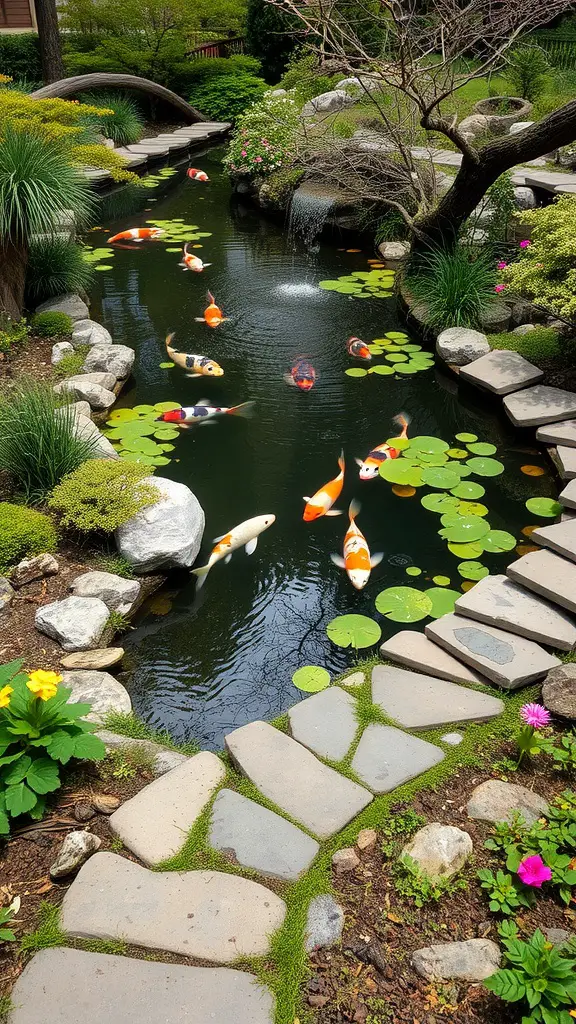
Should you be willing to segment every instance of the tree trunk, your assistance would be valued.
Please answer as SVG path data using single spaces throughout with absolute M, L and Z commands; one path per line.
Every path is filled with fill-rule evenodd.
M 9 241 L 0 244 L 0 313 L 6 313 L 13 319 L 20 320 L 24 303 L 24 296 L 25 280 L 28 257 L 27 247 L 22 244 L 16 244 Z
M 59 29 L 57 9 L 55 0 L 36 0 L 35 6 L 38 30 L 39 42 L 43 79 L 45 85 L 66 77 L 62 58 L 62 49 Z

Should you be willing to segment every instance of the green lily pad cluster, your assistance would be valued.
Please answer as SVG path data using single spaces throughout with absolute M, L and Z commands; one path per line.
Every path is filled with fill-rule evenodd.
M 179 430 L 170 424 L 159 422 L 157 418 L 163 412 L 181 408 L 180 404 L 175 402 L 160 402 L 153 405 L 138 405 L 131 409 L 121 408 L 111 411 L 105 434 L 123 459 L 155 468 L 169 464 L 170 459 L 168 453 L 173 451 L 175 446 L 171 442 L 179 437 Z
M 381 628 L 374 620 L 366 616 L 357 614 L 349 614 L 336 617 L 328 623 L 326 631 L 330 640 L 338 646 L 345 648 L 351 647 L 355 649 L 365 648 L 371 646 L 379 641 L 381 637 Z
M 372 356 L 384 356 L 384 362 L 372 365 L 368 368 L 352 366 L 345 371 L 346 375 L 355 378 L 365 377 L 370 374 L 389 376 L 397 374 L 402 376 L 411 375 L 427 369 L 434 365 L 434 356 L 432 352 L 424 350 L 422 346 L 411 342 L 407 334 L 395 331 L 387 333 L 384 337 L 376 339 L 367 346 Z
M 167 243 L 178 243 L 179 248 L 187 242 L 195 242 L 200 239 L 210 237 L 212 232 L 199 231 L 198 225 L 194 225 L 185 223 L 183 218 L 174 218 L 169 220 L 153 219 L 147 220 L 146 223 L 152 227 L 157 227 L 162 229 L 164 233 L 161 240 Z M 178 251 L 178 249 L 171 248 L 166 251 Z
M 427 617 L 438 618 L 454 610 L 455 601 L 461 596 L 460 592 L 448 588 L 443 585 L 429 588 L 423 591 L 407 586 L 398 586 L 390 587 L 378 594 L 375 600 L 376 609 L 384 616 L 392 621 L 400 623 L 411 623 L 419 621 Z
M 304 666 L 294 672 L 292 679 L 293 685 L 302 691 L 309 693 L 313 693 L 318 692 L 326 688 L 330 685 L 330 676 L 327 670 L 319 666 Z
M 375 270 L 355 272 L 349 275 L 340 277 L 334 280 L 319 281 L 319 287 L 324 290 L 334 291 L 344 295 L 362 299 L 373 298 L 385 299 L 392 297 L 395 273 L 391 270 Z
M 161 183 L 161 182 L 177 173 L 175 168 L 169 167 L 164 167 L 156 173 L 147 175 L 141 178 L 139 183 L 141 187 L 150 189 L 157 188 Z
M 564 510 L 562 505 L 554 499 L 547 497 L 531 497 L 525 502 L 526 508 L 534 515 L 544 518 L 555 518 L 562 514 Z
M 113 249 L 109 247 L 95 247 L 85 244 L 82 253 L 84 261 L 88 263 L 97 271 L 104 271 L 113 269 L 109 262 L 113 258 L 115 254 Z

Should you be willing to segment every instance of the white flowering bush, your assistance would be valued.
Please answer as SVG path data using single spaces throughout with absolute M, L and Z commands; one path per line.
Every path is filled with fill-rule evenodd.
M 229 173 L 253 177 L 258 176 L 265 176 L 282 167 L 292 154 L 294 149 L 294 142 L 299 122 L 300 106 L 292 92 L 284 96 L 274 96 L 269 93 L 260 101 L 255 103 L 239 117 L 227 154 L 223 162 Z

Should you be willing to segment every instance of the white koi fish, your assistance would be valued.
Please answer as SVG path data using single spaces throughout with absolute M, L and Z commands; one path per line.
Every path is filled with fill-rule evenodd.
M 209 571 L 222 558 L 227 564 L 230 560 L 233 552 L 244 545 L 247 554 L 251 555 L 256 549 L 259 535 L 275 522 L 275 514 L 264 514 L 245 521 L 235 527 L 228 533 L 215 539 L 215 545 L 206 564 L 192 571 L 198 578 L 197 590 L 201 588 Z

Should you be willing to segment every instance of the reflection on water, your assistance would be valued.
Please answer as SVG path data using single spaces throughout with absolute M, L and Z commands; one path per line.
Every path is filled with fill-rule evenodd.
M 413 563 L 425 570 L 421 580 L 442 573 L 458 588 L 457 561 L 438 534 L 438 517 L 422 508 L 418 498 L 400 499 L 383 480 L 359 483 L 354 460 L 393 434 L 392 417 L 402 409 L 412 417 L 411 433 L 438 435 L 451 442 L 458 431 L 470 431 L 495 445 L 508 470 L 503 477 L 484 481 L 492 528 L 510 530 L 520 539 L 520 529 L 531 521 L 523 503 L 529 495 L 551 493 L 550 478 L 529 479 L 519 471 L 531 449 L 519 446 L 507 425 L 484 398 L 458 397 L 456 383 L 434 369 L 408 377 L 347 378 L 346 338 L 354 334 L 369 341 L 399 327 L 392 299 L 364 301 L 316 289 L 317 281 L 366 269 L 371 252 L 349 253 L 324 244 L 314 256 L 286 236 L 280 227 L 231 202 L 217 153 L 194 160 L 211 175 L 209 186 L 174 176 L 168 191 L 149 192 L 143 204 L 153 211 L 101 222 L 103 231 L 89 234 L 91 244 L 101 246 L 110 233 L 154 219 L 180 218 L 213 233 L 196 252 L 213 266 L 203 274 L 182 273 L 172 245 L 156 243 L 114 253 L 112 269 L 98 274 L 93 313 L 111 330 L 115 341 L 136 348 L 135 387 L 121 398 L 125 406 L 173 399 L 189 406 L 205 399 L 224 407 L 255 399 L 258 413 L 251 422 L 226 416 L 214 426 L 190 430 L 175 441 L 172 461 L 161 472 L 192 487 L 206 511 L 206 534 L 198 565 L 207 560 L 212 539 L 255 514 L 275 513 L 277 523 L 262 535 L 252 557 L 238 551 L 229 565 L 216 564 L 199 595 L 187 573 L 169 582 L 169 601 L 155 596 L 125 640 L 133 668 L 128 684 L 135 710 L 156 727 L 168 728 L 176 738 L 197 738 L 204 746 L 219 748 L 226 732 L 247 721 L 279 714 L 301 696 L 291 683 L 292 672 L 304 664 L 320 664 L 337 674 L 353 657 L 329 643 L 324 628 L 333 615 L 356 611 L 374 615 L 374 598 L 384 587 L 412 583 L 404 568 Z M 338 507 L 345 509 L 353 495 L 362 500 L 359 524 L 372 550 L 386 553 L 365 591 L 357 593 L 329 559 L 330 552 L 341 552 L 346 517 L 302 522 L 303 498 L 337 474 L 337 455 L 343 445 L 347 461 L 346 483 Z M 226 369 L 222 379 L 189 380 L 177 369 L 161 369 L 166 332 L 175 331 L 180 349 L 209 355 Z M 283 378 L 295 354 L 308 354 L 319 374 L 316 386 L 308 395 L 286 385 Z M 193 320 L 204 310 L 207 286 L 230 320 L 215 331 Z M 492 572 L 502 571 L 515 552 L 485 558 Z M 385 637 L 401 628 L 377 615 Z

